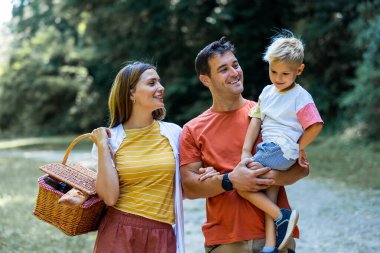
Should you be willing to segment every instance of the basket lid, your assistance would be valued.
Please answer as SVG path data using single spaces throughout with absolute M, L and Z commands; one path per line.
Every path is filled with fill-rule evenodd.
M 41 166 L 40 169 L 51 176 L 69 185 L 90 195 L 96 194 L 95 185 L 96 177 L 97 173 L 79 164 L 68 164 L 70 165 L 59 163 L 51 163 Z

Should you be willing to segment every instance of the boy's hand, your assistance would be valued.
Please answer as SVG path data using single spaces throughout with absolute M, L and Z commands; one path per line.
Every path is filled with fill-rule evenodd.
M 301 167 L 305 167 L 305 168 L 309 166 L 309 161 L 308 163 L 306 152 L 303 150 L 299 150 L 299 154 L 298 163 Z
M 198 180 L 201 181 L 203 181 L 207 179 L 216 175 L 217 175 L 221 174 L 212 167 L 207 167 L 205 168 L 200 168 L 199 170 L 199 174 L 200 172 Z

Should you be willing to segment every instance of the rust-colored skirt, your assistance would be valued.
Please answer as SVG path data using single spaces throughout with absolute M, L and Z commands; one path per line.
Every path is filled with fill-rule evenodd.
M 171 225 L 142 217 L 137 215 L 126 213 L 108 206 L 106 216 L 103 218 L 99 227 L 97 237 L 94 248 L 94 253 L 172 253 L 176 253 L 176 241 L 173 229 Z

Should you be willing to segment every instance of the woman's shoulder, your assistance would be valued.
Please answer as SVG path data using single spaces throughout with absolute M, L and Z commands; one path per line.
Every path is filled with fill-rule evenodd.
M 183 129 L 180 126 L 174 123 L 162 121 L 158 121 L 161 126 L 168 130 L 175 131 L 179 131 L 179 132 Z
M 109 129 L 111 133 L 111 139 L 110 137 L 111 142 L 120 143 L 125 138 L 126 134 L 125 132 L 122 124 L 119 124 L 115 126 L 110 128 Z
M 122 124 L 119 124 L 113 127 L 111 127 L 108 129 L 112 132 L 110 133 L 117 133 L 123 131 L 124 133 L 124 129 Z

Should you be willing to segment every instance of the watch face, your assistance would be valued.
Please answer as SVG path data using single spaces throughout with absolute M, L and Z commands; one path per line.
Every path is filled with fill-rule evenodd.
M 227 191 L 233 190 L 233 186 L 231 182 L 228 177 L 228 173 L 227 173 L 223 175 L 222 184 L 222 188 Z

